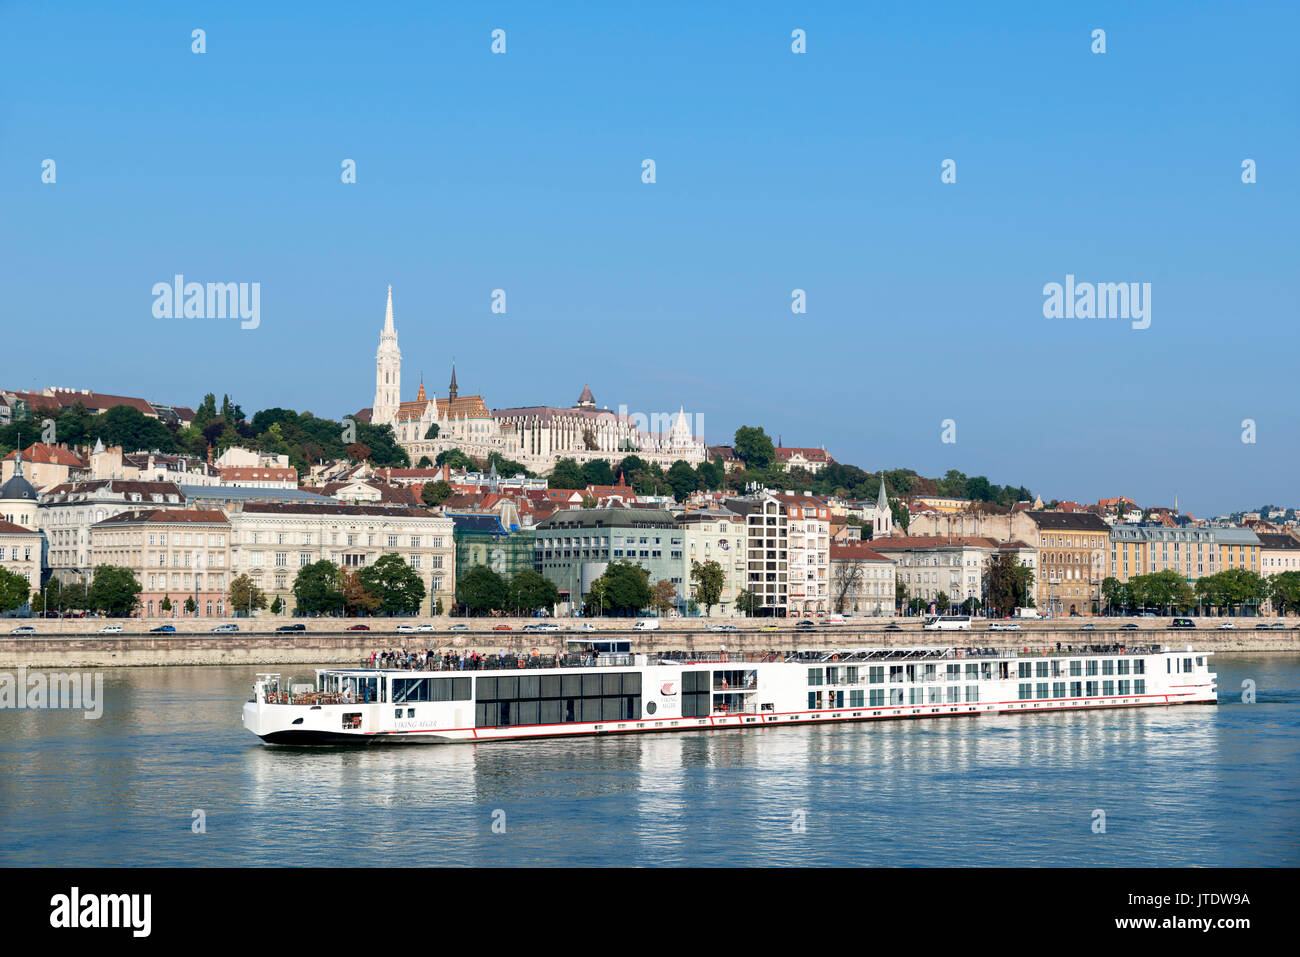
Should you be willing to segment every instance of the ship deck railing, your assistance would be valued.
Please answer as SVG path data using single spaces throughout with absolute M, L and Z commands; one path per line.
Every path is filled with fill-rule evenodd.
M 426 672 L 509 671 L 528 669 L 634 667 L 639 663 L 677 665 L 740 665 L 770 663 L 853 665 L 862 663 L 992 661 L 1037 657 L 1058 658 L 1091 655 L 1147 655 L 1161 652 L 1161 645 L 1092 644 L 1072 646 L 1015 649 L 988 647 L 800 649 L 793 652 L 668 651 L 638 654 L 613 653 L 525 654 L 495 654 L 475 658 L 434 655 L 423 658 L 417 655 L 386 659 L 362 659 L 358 671 L 413 671 Z

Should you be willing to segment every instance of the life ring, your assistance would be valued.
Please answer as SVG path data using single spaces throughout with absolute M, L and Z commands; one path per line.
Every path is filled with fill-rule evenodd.
M 838 654 L 834 654 L 831 660 L 836 663 L 839 659 Z

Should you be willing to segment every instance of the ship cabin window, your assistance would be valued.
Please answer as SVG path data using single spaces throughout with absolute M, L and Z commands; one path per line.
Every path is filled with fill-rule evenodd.
M 472 697 L 470 677 L 443 678 L 391 678 L 391 699 L 393 703 L 424 702 L 470 701 Z
M 1094 681 L 1085 682 L 1086 686 L 1086 696 L 1092 697 L 1098 695 L 1098 682 Z
M 1114 674 L 1114 659 L 1106 659 L 1102 661 L 1102 675 L 1110 675 Z
M 979 689 L 978 685 L 967 685 L 965 689 L 965 698 L 967 702 L 979 702 Z
M 350 675 L 339 675 L 337 679 L 337 693 L 349 695 L 353 701 L 369 703 L 379 701 L 379 676 L 369 677 Z
M 1035 662 L 1035 677 L 1047 677 L 1049 673 L 1049 664 L 1046 660 Z
M 1145 693 L 1145 679 L 1134 679 L 1134 693 L 1140 695 Z
M 1135 659 L 1133 663 L 1133 674 L 1145 674 L 1145 659 Z
M 1071 660 L 1069 663 L 1069 675 L 1072 677 L 1080 677 L 1082 674 L 1082 662 L 1079 660 Z
M 882 684 L 884 681 L 884 666 L 869 666 L 868 670 L 869 676 L 869 683 L 874 684 Z
M 1120 659 L 1117 663 L 1117 673 L 1120 675 L 1126 675 L 1130 673 L 1130 662 L 1126 659 Z
M 889 677 L 890 683 L 902 683 L 904 679 L 903 668 L 902 666 L 890 666 L 890 673 Z
M 1071 698 L 1078 698 L 1082 696 L 1082 683 L 1077 681 L 1069 682 L 1069 694 Z
M 1183 672 L 1192 672 L 1192 658 L 1188 657 L 1183 659 Z
M 1028 683 L 1019 683 L 1019 700 L 1027 700 L 1032 698 L 1032 684 Z
M 342 728 L 345 730 L 351 730 L 360 729 L 361 725 L 361 713 L 344 713 L 342 716 Z
M 945 674 L 945 680 L 949 682 L 961 681 L 961 664 L 947 664 Z
M 1166 664 L 1167 674 L 1172 673 L 1173 667 L 1173 659 L 1169 658 L 1166 658 Z
M 1018 678 L 1024 678 L 1031 677 L 1033 662 L 1022 661 L 1018 663 Z
M 1094 676 L 1098 674 L 1099 664 L 1099 660 L 1088 660 L 1086 663 L 1086 676 Z
M 1196 666 L 1199 668 L 1204 666 L 1204 658 L 1199 656 L 1196 659 Z
M 487 677 L 476 678 L 476 727 L 508 727 L 526 725 L 635 720 L 641 719 L 642 703 L 641 673 L 637 672 L 598 672 L 586 674 L 530 675 Z
M 1053 682 L 1052 687 L 1052 698 L 1065 698 L 1065 682 Z
M 810 668 L 808 671 L 808 682 L 809 686 L 819 686 L 823 684 L 824 669 L 820 668 Z

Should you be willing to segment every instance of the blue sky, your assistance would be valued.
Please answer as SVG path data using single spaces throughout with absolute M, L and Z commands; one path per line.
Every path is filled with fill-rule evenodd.
M 1296 4 L 901 4 L 627 5 L 468 3 L 345 5 L 135 3 L 129 6 L 0 2 L 0 386 L 80 386 L 193 406 L 206 391 L 229 392 L 247 411 L 279 405 L 336 417 L 370 405 L 386 284 L 392 283 L 409 399 L 421 373 L 443 395 L 453 355 L 462 392 L 482 393 L 491 407 L 572 403 L 587 382 L 602 406 L 700 413 L 712 444 L 746 423 L 866 468 L 959 469 L 1063 499 L 1123 495 L 1204 515 L 1266 503 L 1300 505 L 1300 403 L 1296 402 L 1298 76 Z M 1152 283 L 1151 328 L 1136 331 L 1124 320 L 1046 320 L 1041 287 L 1070 273 L 1082 281 Z M 151 287 L 179 273 L 194 281 L 261 282 L 261 324 L 153 317 Z M 807 290 L 807 314 L 790 312 L 792 289 Z M 807 31 L 807 54 L 790 52 L 792 29 Z M 1255 159 L 1259 182 L 1241 183 L 1242 159 Z M 494 288 L 507 291 L 506 315 L 489 311 Z M 356 160 L 357 183 L 340 183 L 342 160 Z M 657 183 L 641 183 L 642 159 L 656 160 Z M 940 183 L 941 162 L 956 160 L 957 183 Z M 191 53 L 192 29 L 205 29 L 207 53 Z M 506 30 L 507 54 L 490 53 L 495 28 Z M 941 443 L 942 420 L 956 420 L 957 443 Z M 43 159 L 56 160 L 57 183 L 41 183 Z M 1090 52 L 1095 28 L 1106 30 L 1106 53 Z M 1257 442 L 1240 441 L 1245 418 L 1256 420 Z

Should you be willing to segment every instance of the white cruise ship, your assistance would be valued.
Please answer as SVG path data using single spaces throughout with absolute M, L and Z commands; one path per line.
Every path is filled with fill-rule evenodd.
M 319 669 L 314 684 L 295 685 L 274 674 L 259 674 L 243 711 L 243 725 L 266 743 L 280 745 L 473 742 L 557 736 L 726 729 L 847 721 L 932 718 L 1084 709 L 1218 703 L 1209 652 L 1174 651 L 1156 646 L 1091 645 L 1061 649 L 924 648 L 832 649 L 765 654 L 681 653 L 650 655 L 600 652 L 604 642 L 588 642 L 581 654 L 498 656 L 477 660 L 433 656 L 422 669 L 375 667 Z

